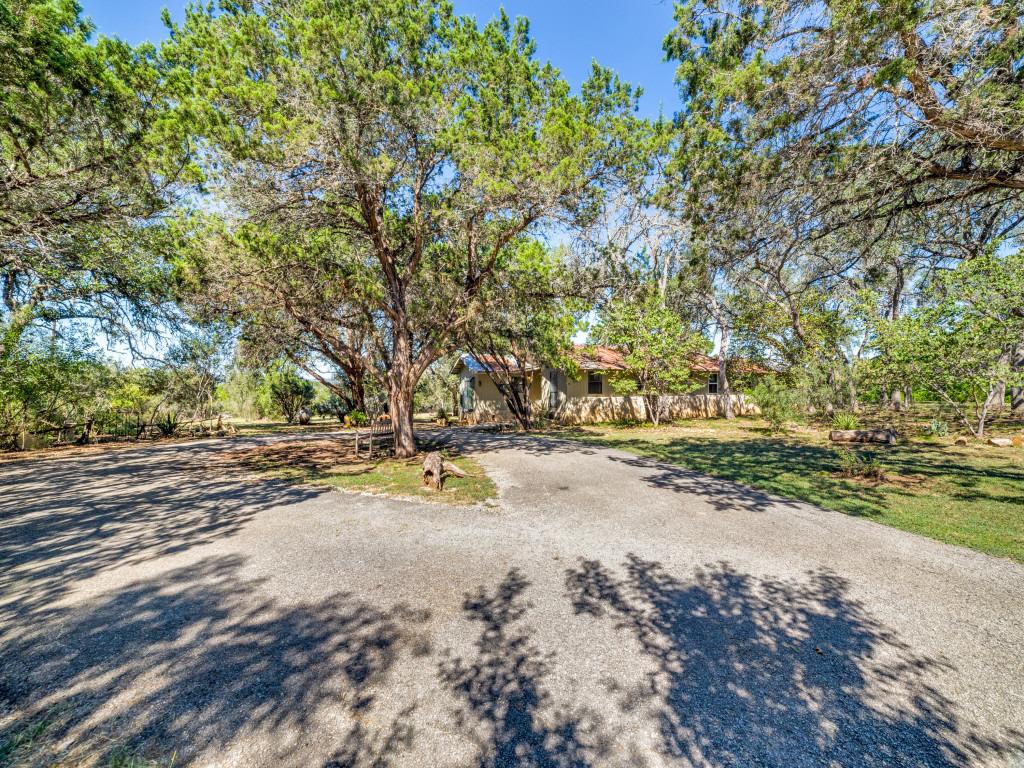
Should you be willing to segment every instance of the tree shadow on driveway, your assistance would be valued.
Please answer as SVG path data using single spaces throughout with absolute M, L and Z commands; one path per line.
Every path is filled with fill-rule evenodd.
M 359 723 L 378 704 L 378 693 L 401 653 L 428 655 L 430 646 L 416 630 L 429 616 L 400 605 L 382 609 L 342 591 L 321 600 L 284 604 L 261 595 L 259 581 L 239 577 L 245 558 L 222 555 L 71 607 L 37 611 L 32 628 L 6 647 L 0 669 L 0 703 L 23 715 L 10 732 L 54 709 L 65 713 L 62 735 L 87 746 L 103 733 L 156 755 L 176 754 L 182 766 L 204 751 L 222 749 L 238 740 L 270 733 L 276 754 L 266 763 L 304 765 L 308 755 L 297 754 L 307 733 L 323 729 L 324 708 L 351 716 L 356 723 L 342 743 L 362 746 L 347 766 L 368 766 L 372 743 L 379 747 L 372 759 L 382 766 L 384 753 L 409 746 L 407 738 L 383 739 Z M 391 730 L 404 732 L 399 722 Z
M 522 596 L 529 583 L 518 570 L 512 569 L 491 593 L 483 588 L 466 596 L 463 606 L 467 618 L 481 625 L 475 656 L 469 659 L 448 657 L 441 662 L 439 672 L 442 683 L 464 703 L 455 714 L 455 725 L 478 747 L 478 764 L 483 768 L 502 768 L 516 766 L 527 768 L 584 768 L 593 764 L 590 757 L 601 755 L 606 748 L 596 715 L 585 707 L 572 712 L 555 709 L 543 681 L 549 670 L 549 661 L 531 640 L 529 630 L 520 623 L 530 606 Z
M 226 442 L 153 446 L 132 450 L 121 450 L 70 460 L 24 461 L 0 467 L 0 625 L 25 620 L 34 611 L 53 603 L 80 581 L 110 568 L 150 561 L 234 534 L 260 510 L 300 503 L 326 491 L 276 482 L 245 481 L 215 468 L 216 455 L 239 445 Z
M 589 446 L 581 442 L 533 432 L 528 433 L 514 432 L 491 432 L 471 427 L 455 427 L 420 434 L 416 437 L 423 448 L 428 449 L 453 446 L 463 453 L 484 453 L 494 451 L 513 450 L 532 456 L 546 456 L 560 454 L 594 455 L 602 448 Z
M 567 591 L 577 614 L 612 619 L 617 627 L 633 635 L 645 655 L 657 665 L 643 692 L 630 694 L 621 704 L 624 709 L 648 705 L 657 714 L 664 754 L 700 766 L 824 766 L 839 768 L 902 766 L 945 768 L 981 763 L 984 758 L 1010 754 L 1024 746 L 1024 735 L 1014 732 L 996 741 L 957 717 L 955 704 L 928 681 L 950 668 L 946 661 L 917 655 L 848 595 L 848 583 L 827 571 L 815 571 L 802 581 L 786 581 L 741 574 L 725 563 L 701 569 L 687 582 L 673 577 L 658 563 L 629 555 L 623 576 L 596 561 L 585 561 L 567 572 Z

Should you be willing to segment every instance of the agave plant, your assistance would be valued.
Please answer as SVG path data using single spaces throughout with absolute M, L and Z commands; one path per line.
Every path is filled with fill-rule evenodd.
M 841 412 L 834 415 L 832 421 L 833 428 L 839 430 L 853 430 L 860 428 L 860 422 L 856 415 L 852 413 L 845 413 Z
M 175 412 L 167 412 L 155 423 L 160 431 L 162 436 L 167 437 L 173 436 L 177 431 L 179 424 L 179 415 Z

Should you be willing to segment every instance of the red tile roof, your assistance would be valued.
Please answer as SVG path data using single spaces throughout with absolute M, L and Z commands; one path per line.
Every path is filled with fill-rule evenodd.
M 578 364 L 582 370 L 626 370 L 622 352 L 612 347 L 575 344 L 575 352 Z M 718 373 L 719 363 L 718 358 L 696 353 L 691 360 L 691 371 L 697 373 Z M 752 361 L 740 358 L 732 358 L 729 362 L 731 368 L 742 373 L 767 374 L 770 370 Z
M 601 346 L 593 346 L 581 344 L 574 344 L 574 356 L 579 367 L 584 370 L 626 370 L 626 366 L 621 352 L 613 347 Z
M 574 354 L 579 369 L 591 371 L 622 371 L 627 369 L 622 352 L 614 347 L 582 344 L 574 344 Z M 718 372 L 718 358 L 697 354 L 691 359 L 691 369 L 692 373 L 709 374 Z M 476 360 L 465 354 L 452 370 L 457 371 L 461 365 L 467 364 L 479 371 L 488 371 L 494 368 L 497 358 L 485 355 Z M 767 374 L 772 371 L 755 362 L 740 358 L 733 358 L 729 360 L 731 369 L 743 373 Z M 511 372 L 520 372 L 519 366 L 511 359 L 506 361 Z M 522 372 L 538 370 L 538 366 L 527 364 Z

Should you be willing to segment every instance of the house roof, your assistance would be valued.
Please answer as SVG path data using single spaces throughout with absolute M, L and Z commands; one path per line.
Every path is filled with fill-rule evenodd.
M 768 374 L 771 370 L 753 361 L 743 358 L 730 358 L 728 362 L 731 370 L 741 373 Z M 695 355 L 691 362 L 691 371 L 701 373 L 717 373 L 719 368 L 719 358 L 705 355 Z
M 464 369 L 468 370 L 473 373 L 479 373 L 490 372 L 502 358 L 488 355 L 481 355 L 478 359 L 467 353 L 461 355 L 452 368 L 451 373 L 458 374 Z M 529 364 L 521 368 L 517 362 L 511 357 L 504 357 L 504 363 L 511 372 L 526 372 L 539 370 L 539 366 Z
M 574 344 L 574 356 L 579 367 L 584 370 L 626 370 L 626 365 L 621 351 L 612 347 L 604 346 L 593 346 L 581 344 Z
M 588 370 L 623 370 L 627 368 L 621 351 L 612 347 L 580 345 L 575 345 L 577 362 L 581 369 Z M 691 372 L 700 373 L 717 373 L 719 368 L 719 358 L 701 354 L 695 354 L 691 359 L 690 364 Z M 742 358 L 730 358 L 729 363 L 731 369 L 741 373 L 767 374 L 772 371 L 753 361 Z
M 596 345 L 574 344 L 574 356 L 580 369 L 590 371 L 621 371 L 627 369 L 622 352 L 614 347 Z M 482 373 L 491 371 L 499 358 L 484 355 L 477 359 L 468 354 L 463 354 L 458 362 L 453 366 L 452 373 L 458 373 L 465 368 L 474 373 Z M 695 373 L 717 373 L 719 366 L 718 358 L 696 353 L 691 360 L 691 371 Z M 771 370 L 755 362 L 741 358 L 733 358 L 729 360 L 731 369 L 741 373 L 768 374 Z M 529 364 L 521 368 L 512 358 L 506 358 L 506 363 L 511 372 L 527 372 L 539 370 L 540 366 Z

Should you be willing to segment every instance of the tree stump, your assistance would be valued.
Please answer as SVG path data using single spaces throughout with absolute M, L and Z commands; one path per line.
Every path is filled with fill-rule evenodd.
M 466 473 L 450 462 L 444 461 L 442 455 L 435 451 L 427 454 L 424 460 L 422 472 L 424 485 L 432 487 L 438 491 L 443 490 L 444 481 L 447 475 L 459 477 L 467 477 Z
M 883 429 L 881 430 L 832 430 L 829 434 L 829 438 L 832 442 L 847 443 L 879 443 L 893 445 L 897 442 L 897 434 L 891 430 Z

